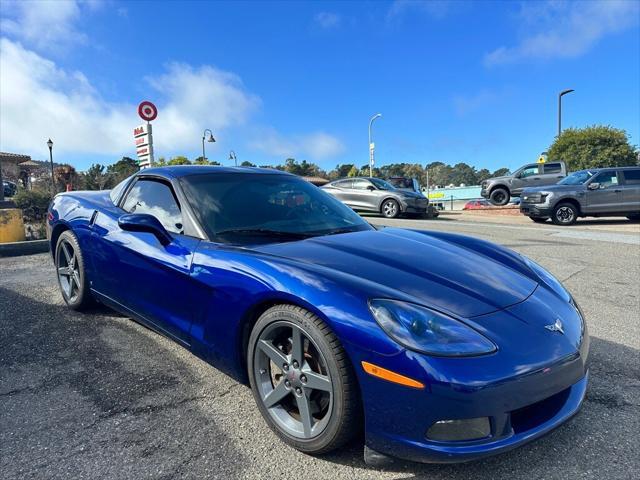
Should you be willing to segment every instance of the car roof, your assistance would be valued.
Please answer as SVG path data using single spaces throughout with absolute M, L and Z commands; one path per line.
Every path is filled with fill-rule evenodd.
M 261 175 L 266 174 L 288 175 L 293 176 L 292 174 L 279 170 L 267 168 L 245 167 L 231 167 L 203 165 L 177 165 L 175 166 L 152 167 L 140 170 L 136 175 L 158 175 L 170 178 L 178 178 L 188 176 L 206 174 L 226 174 L 230 173 L 235 174 L 252 174 Z

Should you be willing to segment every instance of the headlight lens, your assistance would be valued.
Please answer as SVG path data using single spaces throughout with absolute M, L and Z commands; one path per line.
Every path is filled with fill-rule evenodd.
M 369 301 L 369 308 L 377 322 L 390 337 L 406 348 L 427 354 L 442 356 L 470 356 L 490 353 L 496 350 L 496 346 L 492 342 L 470 327 L 459 321 L 424 307 L 405 302 L 383 299 L 374 299 Z
M 539 278 L 555 292 L 561 296 L 565 301 L 570 302 L 572 298 L 570 294 L 560 282 L 554 276 L 541 266 L 532 260 L 523 255 L 521 255 L 526 264 L 534 271 Z

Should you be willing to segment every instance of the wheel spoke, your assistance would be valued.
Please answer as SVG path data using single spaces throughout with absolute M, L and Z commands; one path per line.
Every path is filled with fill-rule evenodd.
M 63 241 L 62 245 L 62 249 L 66 259 L 67 263 L 68 267 L 69 266 L 71 262 L 72 254 L 68 249 L 69 248 L 67 243 Z
M 287 388 L 282 380 L 272 391 L 265 396 L 263 400 L 264 404 L 267 408 L 270 408 L 281 402 L 291 391 Z
M 314 372 L 309 369 L 305 369 L 304 374 L 307 380 L 304 387 L 312 390 L 319 390 L 327 392 L 332 392 L 331 382 L 328 377 Z
M 268 341 L 264 340 L 260 340 L 258 344 L 258 348 L 265 354 L 280 368 L 286 363 L 288 363 L 288 360 L 286 356 Z
M 78 272 L 75 269 L 72 273 L 70 278 L 72 278 L 76 286 L 76 290 L 78 290 L 79 291 L 81 283 L 80 280 Z
M 296 396 L 296 399 L 300 416 L 300 418 L 303 428 L 303 432 L 305 437 L 310 437 L 313 424 L 313 420 L 311 414 L 308 396 L 304 393 L 300 396 Z
M 292 360 L 297 360 L 301 366 L 304 361 L 304 338 L 301 330 L 294 326 L 292 328 L 292 351 L 291 349 Z
M 66 276 L 70 276 L 71 274 L 68 269 L 67 267 L 59 267 L 58 270 L 58 274 L 61 275 Z

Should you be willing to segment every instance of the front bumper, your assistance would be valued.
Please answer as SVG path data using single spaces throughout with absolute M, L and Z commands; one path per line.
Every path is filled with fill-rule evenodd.
M 482 188 L 480 193 L 481 197 L 488 199 L 490 198 L 490 192 L 488 188 Z
M 585 325 L 580 341 L 576 343 L 576 320 L 578 313 L 567 303 L 558 304 L 551 294 L 539 288 L 528 300 L 502 311 L 487 315 L 481 321 L 495 331 L 494 326 L 499 325 L 505 337 L 515 338 L 523 332 L 520 318 L 528 318 L 530 334 L 521 336 L 519 341 L 508 344 L 498 341 L 499 349 L 494 354 L 462 358 L 434 357 L 408 351 L 382 358 L 364 350 L 349 353 L 356 366 L 364 360 L 417 380 L 425 385 L 425 389 L 414 389 L 384 381 L 357 370 L 365 404 L 366 446 L 385 455 L 412 461 L 430 463 L 454 463 L 474 460 L 508 451 L 542 436 L 561 425 L 579 411 L 587 389 L 589 338 Z M 443 420 L 464 420 L 488 417 L 491 433 L 484 438 L 462 441 L 434 441 L 426 433 L 434 423 Z M 549 318 L 562 318 L 566 328 L 565 334 L 553 333 L 544 328 Z
M 429 203 L 426 199 L 424 200 L 418 200 L 409 202 L 405 201 L 402 202 L 401 207 L 402 212 L 407 213 L 417 213 L 421 214 L 426 213 L 428 208 Z
M 550 206 L 543 204 L 520 203 L 520 213 L 527 216 L 537 218 L 549 218 L 552 214 L 552 210 Z

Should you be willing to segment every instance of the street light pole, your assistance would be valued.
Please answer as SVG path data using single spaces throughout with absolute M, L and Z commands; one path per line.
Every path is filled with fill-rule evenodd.
M 54 173 L 54 169 L 52 157 L 52 151 L 53 143 L 51 139 L 49 138 L 47 142 L 48 150 L 49 148 L 50 158 L 51 180 L 52 192 L 52 196 L 55 195 L 55 186 Z
M 558 136 L 560 136 L 562 130 L 561 126 L 562 108 L 562 97 L 565 95 L 575 91 L 572 89 L 566 89 L 559 93 L 558 100 Z
M 369 163 L 370 177 L 372 177 L 372 171 L 374 160 L 374 146 L 372 143 L 372 139 L 371 130 L 373 121 L 382 116 L 382 114 L 378 113 L 373 116 L 370 118 L 368 133 L 369 131 L 369 152 L 370 150 Z
M 237 168 L 237 158 L 235 153 L 232 149 L 229 154 L 229 160 L 234 160 L 234 163 Z
M 210 129 L 205 129 L 203 133 L 202 142 L 202 155 L 203 163 L 206 162 L 205 149 L 205 139 L 209 142 L 215 142 L 215 140 Z M 208 131 L 209 132 L 209 136 L 208 140 L 206 137 Z

